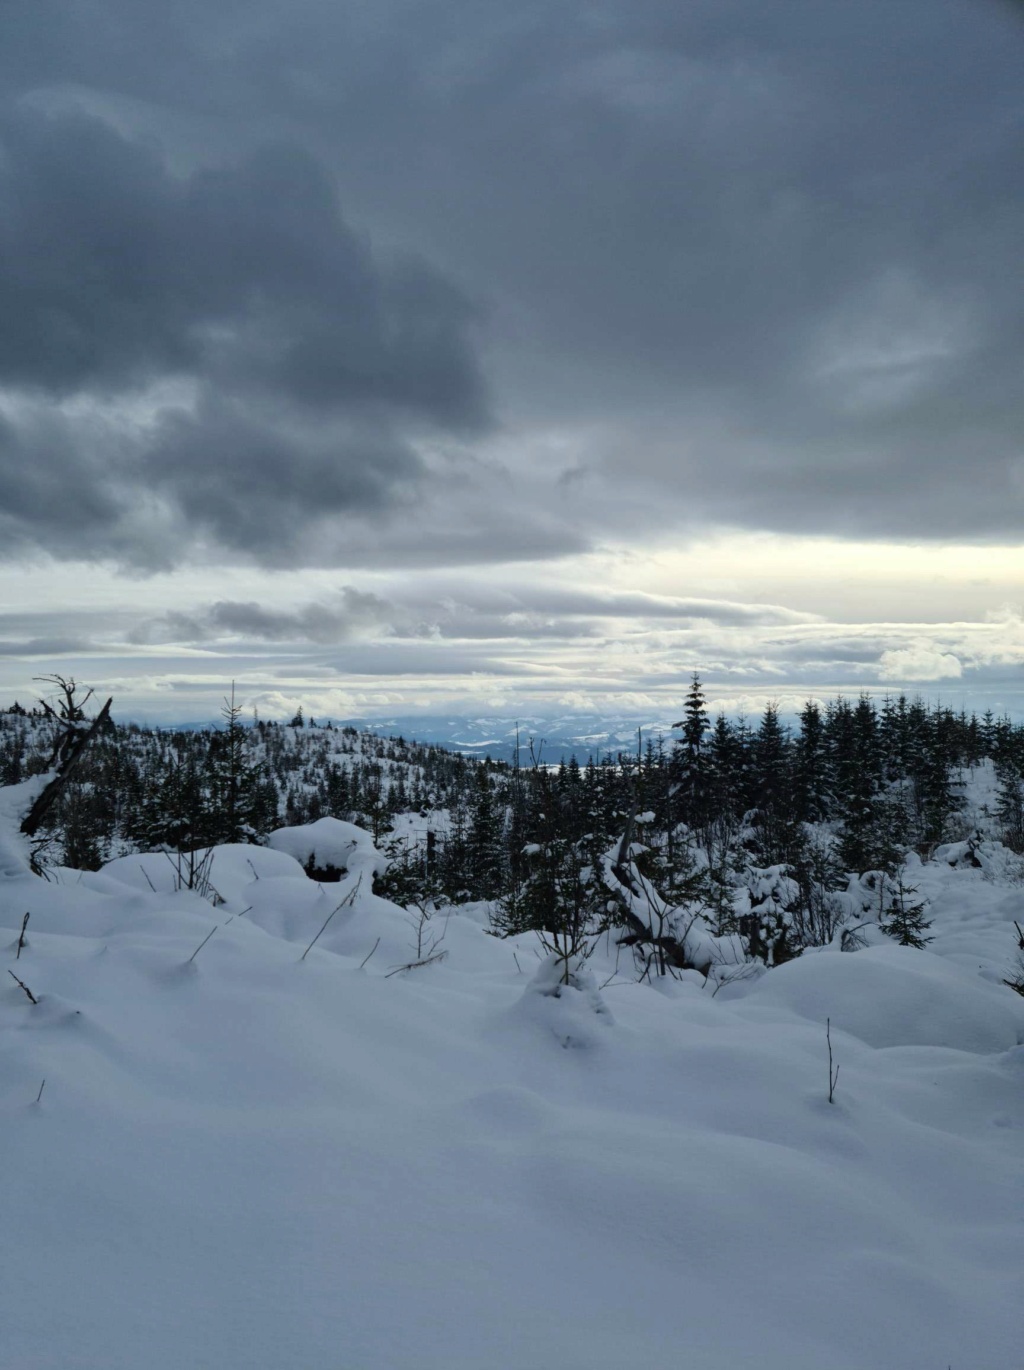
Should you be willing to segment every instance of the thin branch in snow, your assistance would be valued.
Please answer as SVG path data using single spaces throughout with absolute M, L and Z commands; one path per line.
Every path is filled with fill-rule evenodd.
M 828 1100 L 831 1105 L 834 1101 L 834 1090 L 838 1079 L 839 1067 L 837 1063 L 833 1072 L 833 1060 L 830 1036 L 830 1018 L 826 1019 L 826 1037 L 828 1046 L 829 1066 L 829 1089 Z
M 39 1001 L 23 981 L 18 978 L 12 970 L 8 969 L 8 972 L 27 996 L 33 1005 L 37 1005 Z
M 399 973 L 417 968 L 424 967 L 434 963 L 440 962 L 447 958 L 448 953 L 446 949 L 436 952 L 428 957 L 398 966 L 387 972 L 384 978 L 390 978 Z
M 337 912 L 342 908 L 353 903 L 361 884 L 362 876 L 361 873 L 352 891 L 332 910 L 316 935 L 304 951 L 300 961 L 304 961 L 309 952 L 315 944 Z
M 359 970 L 363 969 L 377 949 L 380 943 L 381 938 L 378 936 L 371 950 L 360 964 Z
M 191 963 L 206 944 L 212 937 L 220 925 L 215 925 L 194 951 L 186 964 Z

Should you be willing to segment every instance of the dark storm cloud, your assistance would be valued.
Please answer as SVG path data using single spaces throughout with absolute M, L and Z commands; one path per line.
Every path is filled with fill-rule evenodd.
M 305 406 L 405 409 L 442 425 L 475 427 L 484 416 L 482 391 L 465 331 L 473 312 L 456 290 L 419 261 L 380 264 L 344 221 L 325 170 L 295 146 L 262 149 L 239 164 L 175 178 L 154 149 L 129 141 L 93 117 L 20 113 L 0 123 L 0 305 L 6 325 L 0 338 L 0 380 L 60 394 L 91 388 L 114 390 L 170 374 L 196 375 L 235 390 L 264 390 Z
M 196 536 L 267 561 L 302 562 L 310 523 L 333 514 L 385 512 L 422 479 L 423 469 L 411 443 L 416 434 L 478 434 L 487 422 L 483 387 L 468 335 L 474 312 L 460 293 L 427 265 L 409 256 L 380 262 L 344 222 L 325 171 L 306 153 L 294 148 L 264 149 L 231 166 L 174 177 L 156 151 L 85 115 L 43 116 L 23 109 L 0 120 L 0 384 L 9 396 L 0 420 L 0 507 L 8 551 L 39 540 L 60 556 L 96 553 L 160 567 L 179 559 Z M 147 388 L 177 383 L 178 397 L 148 401 Z
M 616 491 L 649 488 L 647 524 L 720 522 L 863 535 L 1019 536 L 1022 501 L 1024 294 L 1016 285 L 1024 226 L 1021 8 L 991 0 L 716 0 L 500 5 L 489 0 L 341 5 L 315 0 L 158 6 L 147 0 L 19 6 L 0 49 L 0 72 L 38 102 L 103 101 L 109 117 L 171 147 L 192 174 L 172 179 L 156 154 L 97 126 L 13 123 L 3 173 L 28 208 L 9 256 L 32 301 L 13 291 L 7 377 L 29 387 L 111 387 L 183 371 L 216 391 L 189 432 L 171 422 L 160 435 L 163 469 L 200 477 L 207 421 L 224 446 L 229 477 L 206 493 L 205 535 L 238 548 L 265 537 L 275 499 L 286 506 L 278 559 L 302 558 L 309 495 L 336 440 L 346 470 L 364 462 L 370 477 L 360 497 L 338 488 L 324 498 L 325 513 L 350 496 L 380 510 L 411 481 L 431 490 L 404 427 L 406 420 L 471 434 L 484 408 L 457 279 L 488 304 L 485 355 L 508 431 L 579 433 L 580 457 L 606 480 L 581 502 L 582 540 L 623 527 Z M 245 507 L 237 475 L 251 438 L 241 419 L 270 428 L 256 464 L 261 479 L 292 454 L 300 490 Z M 339 215 L 321 166 L 331 169 L 349 222 L 419 253 L 445 272 L 381 266 Z M 517 529 L 491 510 L 473 554 L 500 556 Z M 236 407 L 265 390 L 277 406 L 271 422 Z M 211 171 L 204 138 L 237 151 L 227 170 Z M 258 149 L 269 136 L 308 148 L 312 160 Z M 175 509 L 186 483 L 165 474 L 156 484 Z M 339 423 L 349 437 L 309 438 L 310 425 Z M 543 556 L 560 543 L 521 522 Z
M 272 83 L 280 113 L 334 147 L 333 164 L 367 212 L 394 224 L 416 204 L 418 238 L 490 289 L 505 305 L 499 362 L 507 405 L 523 423 L 583 424 L 612 483 L 646 477 L 679 497 L 652 506 L 651 519 L 715 520 L 846 533 L 1003 536 L 1020 532 L 1024 292 L 1013 288 L 1024 231 L 1021 69 L 1024 35 L 1019 9 L 979 0 L 906 3 L 653 3 L 552 4 L 508 12 L 489 5 L 382 6 L 369 32 L 340 20 L 360 57 L 335 82 L 311 54 L 310 37 L 325 32 L 327 10 L 307 7 L 272 73 L 267 39 L 240 44 L 232 64 L 234 99 L 257 72 Z M 336 138 L 339 128 L 359 126 L 355 147 Z

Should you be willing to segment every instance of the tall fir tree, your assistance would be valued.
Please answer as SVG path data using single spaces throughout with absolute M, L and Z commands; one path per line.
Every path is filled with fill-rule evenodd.
M 706 741 L 709 725 L 706 702 L 699 676 L 695 671 L 685 702 L 683 718 L 672 726 L 683 734 L 673 753 L 671 765 L 671 787 L 676 818 L 695 830 L 706 820 L 709 798 L 710 769 Z

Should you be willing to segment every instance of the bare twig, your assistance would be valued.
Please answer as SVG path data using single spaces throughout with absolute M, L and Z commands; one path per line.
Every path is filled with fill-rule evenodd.
M 325 930 L 342 905 L 339 903 L 330 913 L 318 932 L 306 948 L 300 960 L 304 961 L 308 953 Z
M 361 885 L 362 875 L 360 875 L 355 886 L 330 913 L 318 932 L 304 951 L 300 961 L 304 961 L 309 952 L 318 940 L 337 912 L 344 907 L 349 906 L 353 903 Z
M 831 1105 L 834 1101 L 834 1090 L 838 1079 L 839 1069 L 838 1063 L 833 1072 L 833 1060 L 830 1036 L 830 1018 L 826 1019 L 826 1035 L 828 1047 L 829 1063 L 829 1089 L 828 1100 Z
M 862 929 L 872 925 L 875 919 L 868 919 L 851 927 L 843 928 L 841 934 L 841 950 L 846 951 L 856 951 L 866 946 L 866 939 L 860 935 Z
M 175 893 L 185 889 L 193 891 L 207 899 L 212 891 L 214 897 L 214 905 L 225 902 L 212 885 L 211 876 L 215 848 L 211 846 L 186 852 L 178 851 L 173 857 L 169 851 L 164 853 L 175 873 Z
M 716 969 L 715 980 L 715 988 L 712 992 L 712 999 L 716 996 L 720 989 L 727 985 L 751 978 L 758 974 L 758 968 L 756 963 L 748 963 L 736 964 L 733 975 L 725 973 L 728 968 L 727 963 L 716 963 L 723 968 L 723 973 L 718 973 L 716 964 L 709 965 L 703 988 L 705 988 L 711 977 L 711 971 Z
M 432 906 L 430 901 L 418 900 L 412 902 L 416 912 L 412 917 L 412 924 L 415 934 L 415 963 L 425 962 L 437 952 L 446 935 L 451 914 L 449 909 L 440 932 L 430 932 L 432 915 L 438 910 Z
M 436 952 L 428 957 L 398 966 L 387 972 L 384 978 L 390 978 L 397 974 L 417 968 L 424 967 L 434 963 L 442 961 L 447 958 L 448 953 L 446 949 Z
M 18 978 L 12 970 L 8 969 L 8 972 L 27 996 L 33 1005 L 37 1005 L 39 1001 L 23 981 Z
M 28 910 L 24 915 L 17 946 L 16 962 L 19 958 L 22 950 L 26 944 L 25 934 L 30 915 Z
M 186 964 L 191 963 L 206 944 L 212 937 L 220 925 L 215 925 L 194 951 Z
M 46 1081 L 44 1077 L 41 1083 L 40 1088 L 35 1102 L 37 1105 L 40 1101 Z
M 359 969 L 363 969 L 377 949 L 380 943 L 381 938 L 378 936 L 371 950 L 361 963 Z
M 30 869 L 47 883 L 58 883 L 44 863 L 48 856 L 54 844 L 53 834 L 34 837 L 32 842 L 29 860 Z

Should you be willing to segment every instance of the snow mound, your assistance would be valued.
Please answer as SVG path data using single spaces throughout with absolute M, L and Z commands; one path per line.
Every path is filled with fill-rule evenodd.
M 853 954 L 828 953 L 802 956 L 760 978 L 749 993 L 748 1000 L 785 1007 L 802 1018 L 824 1023 L 830 1018 L 833 1029 L 843 1031 L 876 1048 L 907 1046 L 940 1046 L 980 1054 L 1006 1051 L 1024 1040 L 1024 1001 L 977 975 L 927 951 L 893 945 L 872 947 Z
M 566 983 L 564 959 L 552 953 L 543 961 L 513 1009 L 512 1021 L 540 1029 L 551 1036 L 565 1049 L 591 1049 L 601 1044 L 601 1030 L 611 1026 L 614 1020 L 598 989 L 594 976 L 584 966 L 572 966 Z
M 191 888 L 224 904 L 235 904 L 242 900 L 249 885 L 255 881 L 283 876 L 305 880 L 305 873 L 297 862 L 283 852 L 246 844 L 227 844 L 186 854 L 160 852 L 136 853 L 113 859 L 101 868 L 101 873 L 135 890 L 169 894 Z M 194 881 L 190 885 L 190 871 Z
M 376 849 L 369 833 L 351 823 L 331 817 L 324 817 L 311 824 L 278 829 L 270 835 L 268 842 L 271 849 L 288 854 L 305 869 L 333 870 L 357 874 L 365 872 L 367 887 L 371 885 L 374 872 L 384 869 L 385 859 Z

